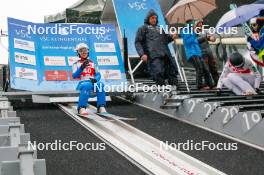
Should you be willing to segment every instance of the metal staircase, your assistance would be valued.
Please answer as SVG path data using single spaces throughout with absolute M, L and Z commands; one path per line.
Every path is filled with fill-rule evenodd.
M 187 80 L 189 85 L 190 91 L 187 91 L 186 86 L 184 82 L 179 82 L 177 90 L 173 90 L 167 97 L 162 93 L 149 93 L 144 96 L 136 95 L 135 102 L 136 103 L 167 115 L 173 118 L 185 121 L 194 125 L 205 128 L 224 136 L 231 137 L 234 139 L 242 142 L 259 149 L 264 150 L 264 137 L 263 133 L 264 125 L 264 94 L 249 96 L 235 96 L 232 92 L 227 89 L 223 90 L 220 96 L 217 96 L 216 90 L 201 91 L 196 88 L 193 76 L 187 76 Z M 261 83 L 260 89 L 264 92 L 264 83 Z M 155 82 L 149 82 L 145 85 L 151 85 Z
M 7 98 L 3 97 L 0 97 L 0 112 L 1 110 L 0 119 L 0 175 L 46 175 L 46 164 L 44 159 L 37 159 L 37 151 L 32 148 L 29 143 L 30 141 L 30 133 L 25 133 L 25 129 L 24 125 L 20 123 L 20 118 L 16 116 L 16 113 Z

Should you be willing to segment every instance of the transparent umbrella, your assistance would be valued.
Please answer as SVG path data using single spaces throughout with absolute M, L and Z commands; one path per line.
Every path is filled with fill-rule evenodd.
M 235 26 L 239 24 L 242 24 L 246 22 L 250 19 L 258 15 L 259 15 L 260 11 L 264 9 L 264 4 L 254 4 L 254 3 L 252 4 L 244 5 L 237 8 L 231 10 L 224 14 L 218 22 L 216 27 L 219 28 L 219 27 L 223 28 L 227 27 L 231 27 Z

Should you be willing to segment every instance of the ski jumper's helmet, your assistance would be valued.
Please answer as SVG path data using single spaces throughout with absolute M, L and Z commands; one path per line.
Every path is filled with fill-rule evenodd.
M 80 43 L 76 46 L 75 51 L 76 51 L 78 56 L 80 57 L 80 51 L 84 49 L 86 49 L 86 52 L 88 52 L 88 57 L 89 55 L 89 48 L 87 44 L 85 43 Z
M 243 67 L 245 63 L 245 59 L 244 58 L 240 53 L 236 52 L 236 53 L 231 54 L 229 60 L 232 65 L 237 68 L 239 68 Z
M 75 50 L 78 51 L 81 49 L 85 48 L 89 50 L 89 48 L 87 44 L 85 43 L 80 43 L 76 46 Z

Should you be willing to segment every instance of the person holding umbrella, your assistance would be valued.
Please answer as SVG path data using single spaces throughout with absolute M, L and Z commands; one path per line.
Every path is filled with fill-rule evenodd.
M 247 40 L 248 42 L 248 47 L 250 51 L 250 53 L 252 60 L 260 66 L 264 67 L 264 37 L 263 30 L 261 30 L 260 23 L 259 25 L 258 18 L 252 18 L 250 21 L 250 26 L 253 34 L 251 35 L 253 36 L 249 36 Z
M 261 27 L 258 22 L 258 20 L 255 16 L 254 18 L 250 19 L 249 24 L 250 24 L 250 28 L 251 28 L 253 34 L 250 38 L 255 40 L 259 40 L 260 36 L 260 33 Z
M 187 21 L 194 24 L 196 19 L 201 19 L 207 16 L 211 12 L 217 8 L 216 1 L 214 0 L 179 0 L 168 12 L 166 15 L 166 18 L 170 24 L 181 23 L 186 23 Z M 180 32 L 184 42 L 185 51 L 187 56 L 187 60 L 191 62 L 195 68 L 196 71 L 197 87 L 204 90 L 209 89 L 214 86 L 212 80 L 210 73 L 202 58 L 202 54 L 196 34 L 184 34 Z
M 253 3 L 251 4 L 243 5 L 238 7 L 234 4 L 231 4 L 230 6 L 231 10 L 227 12 L 221 17 L 216 26 L 219 30 L 221 29 L 228 28 L 239 25 L 242 25 L 244 31 L 247 36 L 251 36 L 252 35 L 252 31 L 251 30 L 247 24 L 247 21 L 259 15 L 264 9 L 264 4 L 257 4 Z
M 196 71 L 196 80 L 197 88 L 200 90 L 208 90 L 212 88 L 214 88 L 214 84 L 212 81 L 211 75 L 202 57 L 202 53 L 197 36 L 195 30 L 197 27 L 197 21 L 195 20 L 188 20 L 186 22 L 189 29 L 189 32 L 187 33 L 182 30 L 180 32 L 180 37 L 182 38 L 187 60 L 192 64 Z
M 209 41 L 214 42 L 216 41 L 216 38 L 212 35 L 207 34 L 209 33 L 203 33 L 202 28 L 204 24 L 202 19 L 198 19 L 200 20 L 197 20 L 197 29 L 199 30 L 198 37 L 198 41 L 200 45 L 200 47 L 202 51 L 202 57 L 205 61 L 209 67 L 209 70 L 211 74 L 215 84 L 215 86 L 218 82 L 219 76 L 217 66 L 217 62 L 214 56 L 210 46 Z

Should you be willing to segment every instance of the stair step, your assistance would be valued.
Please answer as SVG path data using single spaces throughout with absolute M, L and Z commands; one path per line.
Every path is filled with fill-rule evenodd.
M 169 98 L 165 100 L 165 103 L 180 103 L 184 101 L 184 99 L 177 99 Z
M 160 106 L 161 109 L 176 109 L 181 106 L 182 103 L 171 103 L 169 104 L 168 104 Z

